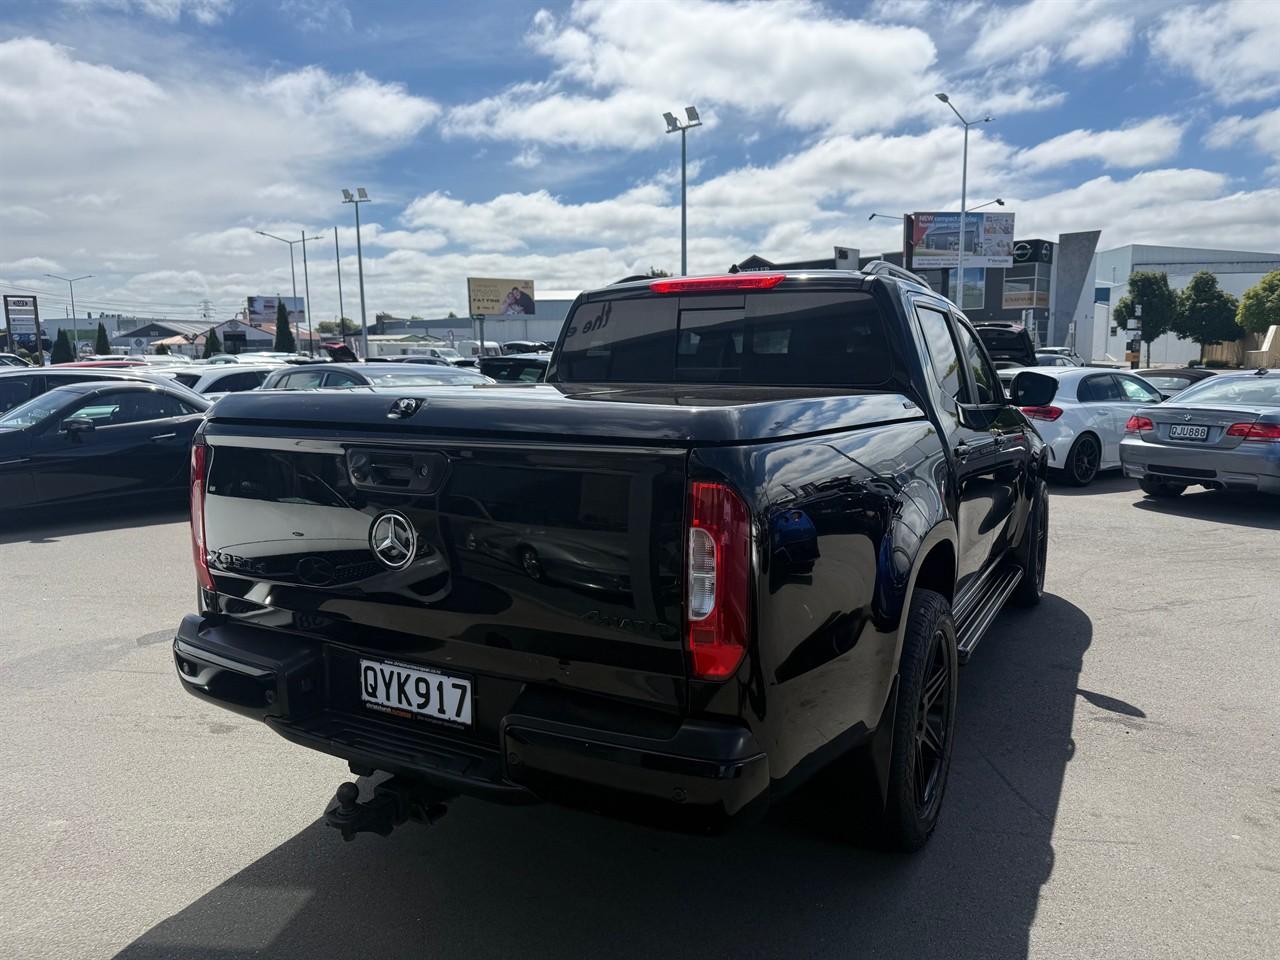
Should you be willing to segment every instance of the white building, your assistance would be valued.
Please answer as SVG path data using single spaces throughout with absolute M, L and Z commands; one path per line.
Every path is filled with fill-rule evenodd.
M 1135 272 L 1162 272 L 1167 274 L 1170 287 L 1177 291 L 1186 287 L 1196 272 L 1209 271 L 1216 276 L 1222 289 L 1238 298 L 1269 272 L 1280 269 L 1280 254 L 1198 248 L 1145 245 L 1127 245 L 1095 254 L 1093 271 L 1098 290 L 1092 317 L 1082 321 L 1077 336 L 1077 352 L 1087 359 L 1103 360 L 1108 357 L 1123 361 L 1126 342 L 1133 334 L 1110 324 L 1110 308 L 1128 293 L 1128 277 Z M 1200 356 L 1200 348 L 1196 343 L 1167 334 L 1151 343 L 1151 363 L 1158 365 L 1181 365 Z M 1143 344 L 1142 363 L 1147 363 L 1147 347 Z

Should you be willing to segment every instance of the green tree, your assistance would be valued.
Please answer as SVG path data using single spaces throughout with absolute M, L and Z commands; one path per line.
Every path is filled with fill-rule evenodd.
M 338 325 L 337 321 L 320 321 L 316 323 L 316 330 L 323 335 L 334 335 L 338 333 Z
M 274 345 L 275 352 L 295 353 L 297 349 L 296 342 L 290 326 L 287 308 L 283 300 L 278 301 L 276 325 L 276 333 Z
M 204 348 L 202 355 L 203 359 L 208 359 L 214 355 L 222 352 L 222 345 L 216 331 L 216 328 L 211 328 L 206 336 Z
M 1147 344 L 1147 363 L 1150 364 L 1151 342 L 1171 330 L 1177 313 L 1177 298 L 1168 283 L 1167 275 L 1162 272 L 1135 272 L 1128 278 L 1128 293 L 1116 304 L 1112 314 L 1112 323 L 1127 328 L 1132 320 L 1137 319 L 1140 330 L 1139 338 Z M 1136 308 L 1141 305 L 1141 317 Z
M 456 319 L 457 315 L 454 311 L 450 310 L 446 315 L 446 317 L 452 319 Z
M 69 337 L 65 329 L 60 329 L 53 345 L 51 353 L 51 364 L 58 364 L 71 362 L 74 358 L 74 350 Z
M 111 350 L 110 341 L 102 322 L 99 322 L 97 326 L 95 352 L 100 355 L 111 355 Z
M 649 277 L 659 278 L 672 276 L 669 272 L 662 269 L 651 266 L 646 275 Z
M 1259 282 L 1244 293 L 1239 304 L 1236 321 L 1245 331 L 1263 335 L 1270 326 L 1280 324 L 1280 270 L 1265 274 Z
M 156 345 L 155 352 L 156 355 L 169 355 L 171 351 L 169 345 L 161 343 Z
M 1203 362 L 1205 345 L 1240 340 L 1245 334 L 1245 330 L 1235 322 L 1239 306 L 1235 298 L 1221 289 L 1215 275 L 1207 271 L 1201 271 L 1194 275 L 1188 286 L 1177 294 L 1177 308 L 1172 329 L 1179 338 L 1193 341 L 1200 345 Z

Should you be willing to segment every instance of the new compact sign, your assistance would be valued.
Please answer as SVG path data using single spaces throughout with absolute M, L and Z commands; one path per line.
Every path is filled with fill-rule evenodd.
M 921 212 L 912 214 L 905 223 L 906 254 L 911 269 L 945 269 L 958 267 L 961 242 L 960 217 L 959 212 Z M 963 238 L 965 268 L 998 268 L 1012 266 L 1014 261 L 1014 213 L 973 213 L 966 214 Z

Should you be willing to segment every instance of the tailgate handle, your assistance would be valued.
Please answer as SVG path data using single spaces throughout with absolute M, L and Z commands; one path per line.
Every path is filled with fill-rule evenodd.
M 352 448 L 347 451 L 347 465 L 353 483 L 357 488 L 427 494 L 435 493 L 441 486 L 448 467 L 448 460 L 442 453 L 362 448 Z

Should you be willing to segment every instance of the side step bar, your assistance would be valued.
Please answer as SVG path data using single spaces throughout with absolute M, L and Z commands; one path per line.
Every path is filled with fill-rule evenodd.
M 962 610 L 957 616 L 958 650 L 960 664 L 966 663 L 989 627 L 1022 578 L 1023 570 L 1011 564 L 999 570 L 980 585 L 972 599 L 967 598 Z

